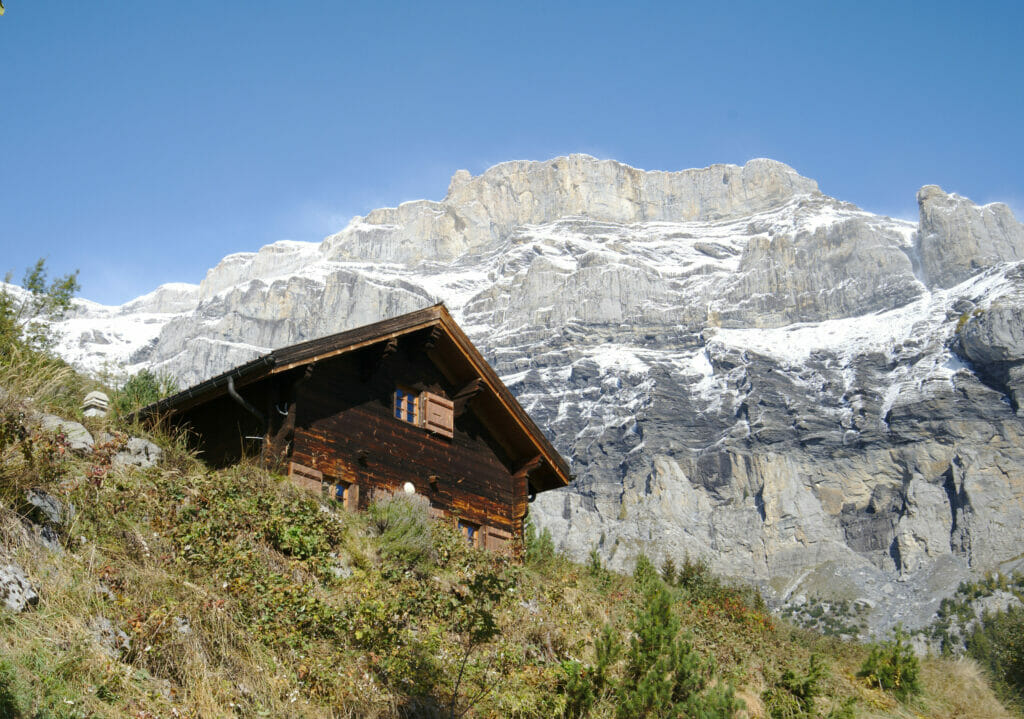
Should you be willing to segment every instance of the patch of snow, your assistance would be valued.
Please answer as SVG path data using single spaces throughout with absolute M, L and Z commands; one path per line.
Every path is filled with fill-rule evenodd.
M 604 371 L 613 368 L 635 374 L 643 374 L 648 371 L 649 365 L 639 358 L 637 349 L 631 346 L 614 344 L 605 344 L 586 350 L 585 357 L 594 361 Z

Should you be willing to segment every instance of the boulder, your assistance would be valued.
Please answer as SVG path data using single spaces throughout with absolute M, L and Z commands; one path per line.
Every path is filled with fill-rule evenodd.
M 77 454 L 84 455 L 92 453 L 94 446 L 94 441 L 92 436 L 84 426 L 79 423 L 64 419 L 53 414 L 41 414 L 40 419 L 40 425 L 44 430 L 58 434 L 63 434 L 69 449 Z
M 0 602 L 8 609 L 15 612 L 20 612 L 38 604 L 39 596 L 29 581 L 27 576 L 22 568 L 16 564 L 2 564 L 0 568 Z
M 133 437 L 126 442 L 123 449 L 117 452 L 113 457 L 112 464 L 116 467 L 132 466 L 142 468 L 154 467 L 162 458 L 162 450 L 152 442 L 141 438 Z

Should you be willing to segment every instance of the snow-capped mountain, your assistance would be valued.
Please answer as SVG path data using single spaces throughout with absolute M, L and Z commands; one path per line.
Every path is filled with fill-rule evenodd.
M 1024 552 L 1024 419 L 1024 228 L 1003 205 L 978 206 L 931 185 L 919 191 L 919 223 L 877 216 L 819 193 L 815 182 L 770 159 L 677 172 L 647 172 L 581 155 L 540 162 L 503 163 L 476 177 L 459 170 L 442 202 L 417 201 L 373 212 L 319 243 L 284 242 L 225 258 L 199 285 L 168 285 L 118 308 L 84 302 L 64 324 L 63 355 L 88 370 L 166 368 L 187 385 L 272 349 L 443 302 L 571 463 L 578 479 L 572 488 L 539 496 L 531 511 L 566 551 L 581 559 L 595 546 L 614 567 L 627 567 L 641 550 L 654 558 L 705 557 L 717 571 L 758 582 L 780 602 L 797 593 L 860 599 L 877 608 L 872 626 L 924 623 L 941 597 L 971 573 L 1017 567 Z

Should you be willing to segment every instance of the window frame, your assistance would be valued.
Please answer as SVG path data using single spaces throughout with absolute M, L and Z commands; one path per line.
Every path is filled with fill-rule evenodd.
M 395 388 L 392 396 L 393 400 L 392 405 L 392 413 L 395 418 L 406 423 L 416 426 L 421 426 L 421 392 L 400 385 Z M 411 408 L 412 418 L 409 418 Z
M 471 546 L 478 547 L 482 546 L 482 531 L 483 525 L 462 518 L 458 518 L 456 524 L 458 531 Z

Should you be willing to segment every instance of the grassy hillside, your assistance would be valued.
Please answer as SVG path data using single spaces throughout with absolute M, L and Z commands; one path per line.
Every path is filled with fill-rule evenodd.
M 154 436 L 165 452 L 160 465 L 144 470 L 114 467 L 110 460 L 129 436 L 144 433 L 113 418 L 84 421 L 94 436 L 113 435 L 90 455 L 74 456 L 59 436 L 42 432 L 29 421 L 32 409 L 49 408 L 71 418 L 90 385 L 58 362 L 25 353 L 0 364 L 0 565 L 13 561 L 24 569 L 41 597 L 35 608 L 17 614 L 0 608 L 0 717 L 277 717 L 478 716 L 522 717 L 664 715 L 669 700 L 685 715 L 723 716 L 742 704 L 741 716 L 824 717 L 1008 717 L 973 663 L 932 658 L 921 662 L 921 693 L 901 701 L 857 675 L 870 649 L 796 629 L 767 615 L 756 594 L 717 582 L 699 563 L 657 569 L 643 562 L 633 578 L 610 573 L 596 561 L 581 567 L 558 556 L 544 537 L 533 539 L 522 565 L 469 547 L 449 526 L 430 520 L 422 505 L 405 497 L 378 504 L 368 513 L 351 513 L 251 464 L 210 472 L 176 437 Z M 37 541 L 25 492 L 38 488 L 76 510 L 56 527 L 60 548 L 50 550 Z

